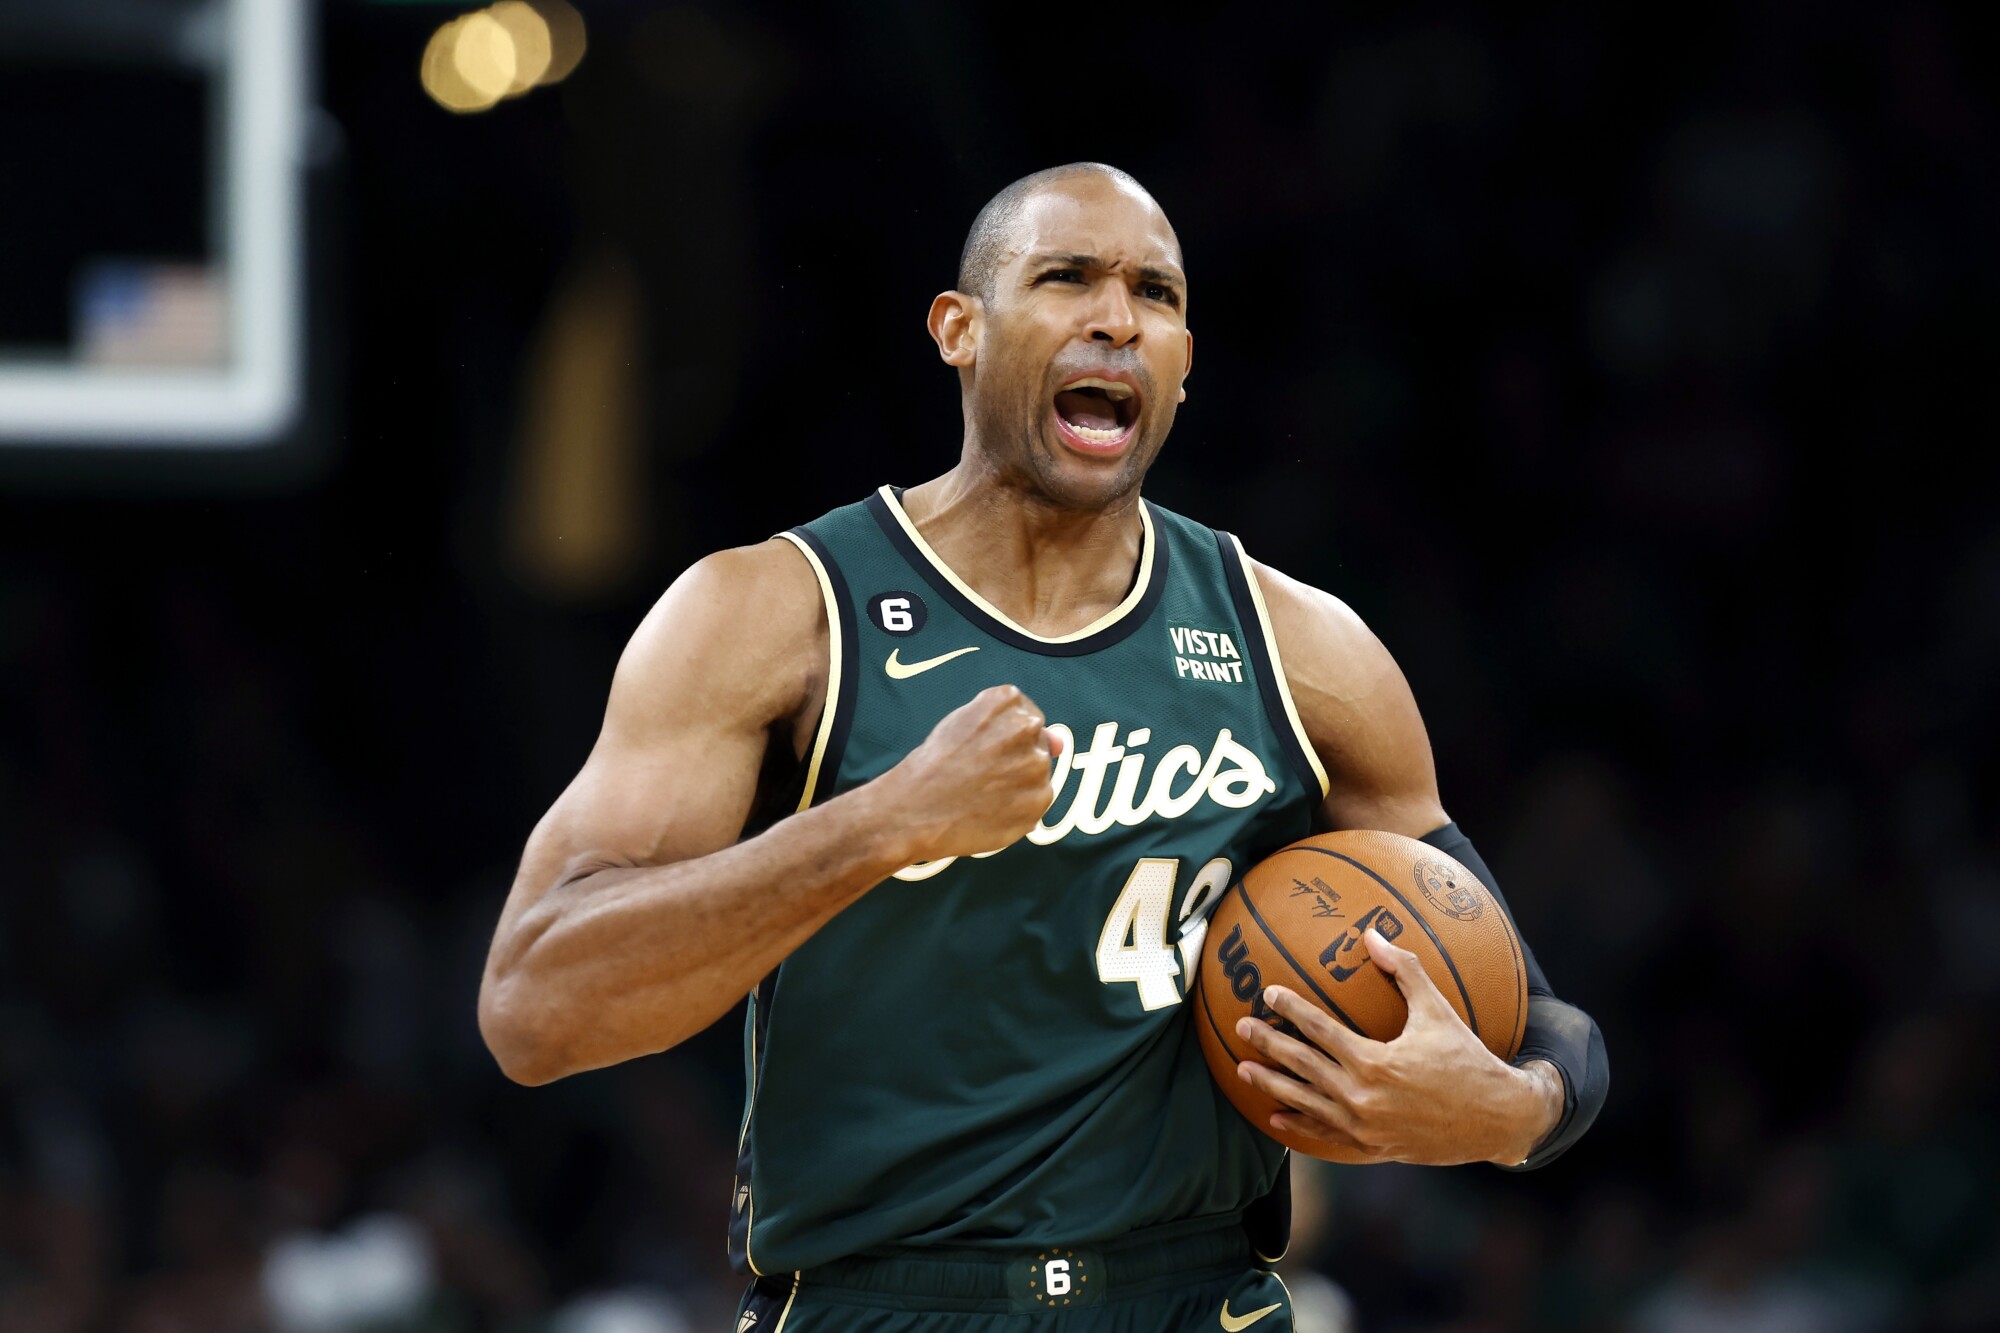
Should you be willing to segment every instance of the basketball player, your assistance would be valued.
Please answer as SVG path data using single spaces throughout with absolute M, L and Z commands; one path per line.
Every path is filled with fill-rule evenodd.
M 1123 171 L 1082 163 L 1031 175 L 997 195 L 972 226 L 955 288 L 934 299 L 927 326 L 963 388 L 963 446 L 956 468 L 909 490 L 889 487 L 768 542 L 703 558 L 674 583 L 636 632 L 616 672 L 602 733 L 582 771 L 533 833 L 493 942 L 479 1009 L 483 1032 L 507 1074 L 532 1085 L 670 1048 L 751 995 L 745 1037 L 748 1085 L 730 1249 L 751 1283 L 738 1319 L 743 1332 L 1289 1329 L 1289 1300 L 1271 1271 L 1288 1227 L 1283 1150 L 1227 1104 L 1205 1069 L 1185 1002 L 1209 911 L 1240 870 L 1313 829 L 1376 828 L 1419 836 L 1494 880 L 1440 805 L 1426 732 L 1401 672 L 1342 602 L 1251 561 L 1233 538 L 1144 502 L 1140 484 L 1170 431 L 1193 356 L 1181 246 L 1158 204 Z M 1287 1103 L 1289 1127 L 1389 1161 L 1539 1165 L 1583 1133 L 1603 1099 L 1606 1065 L 1594 1023 L 1551 996 L 1531 958 L 1531 1011 L 1521 1061 L 1501 1063 L 1456 1019 L 1410 954 L 1370 934 L 1371 958 L 1410 995 L 1412 1019 L 1395 1042 L 1364 1042 L 1274 986 L 1270 1005 L 1323 1051 L 1253 1019 L 1242 1029 L 1267 1059 L 1240 1072 Z

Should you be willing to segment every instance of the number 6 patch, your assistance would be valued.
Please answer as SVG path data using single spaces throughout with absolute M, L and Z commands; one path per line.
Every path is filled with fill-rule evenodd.
M 927 619 L 927 610 L 923 601 L 916 593 L 907 591 L 890 591 L 873 596 L 867 606 L 868 617 L 880 628 L 891 635 L 903 636 L 915 633 L 923 628 Z
M 1083 1300 L 1089 1295 L 1084 1286 L 1089 1280 L 1086 1258 L 1073 1250 L 1060 1249 L 1042 1252 L 1031 1266 L 1029 1278 L 1030 1293 L 1037 1305 L 1061 1307 Z

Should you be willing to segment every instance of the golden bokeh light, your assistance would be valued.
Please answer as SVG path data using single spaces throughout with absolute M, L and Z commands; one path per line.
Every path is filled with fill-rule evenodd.
M 506 33 L 512 44 L 514 71 L 506 96 L 516 96 L 541 83 L 551 64 L 552 48 L 550 28 L 543 16 L 525 0 L 499 0 L 487 12 Z
M 499 0 L 489 8 L 460 16 L 443 24 L 432 36 L 424 52 L 420 69 L 421 86 L 438 104 L 459 115 L 487 110 L 505 99 L 521 95 L 535 87 L 556 83 L 572 72 L 584 57 L 586 41 L 582 15 L 566 0 Z
M 438 104 L 455 113 L 461 114 L 485 110 L 497 102 L 498 96 L 488 94 L 475 87 L 460 74 L 455 51 L 466 20 L 461 18 L 450 21 L 439 28 L 427 45 L 422 59 L 420 76 L 423 88 Z
M 460 76 L 491 103 L 505 96 L 513 85 L 518 63 L 513 39 L 508 29 L 499 22 L 489 10 L 468 15 L 460 22 L 453 52 L 453 62 Z
M 551 50 L 550 64 L 539 81 L 545 85 L 557 83 L 568 76 L 585 57 L 587 42 L 583 17 L 568 0 L 531 0 L 533 7 L 543 19 L 549 33 Z

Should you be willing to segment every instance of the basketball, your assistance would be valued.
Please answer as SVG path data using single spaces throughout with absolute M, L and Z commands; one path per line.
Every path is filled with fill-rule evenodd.
M 1263 1057 L 1234 1030 L 1239 1019 L 1252 1014 L 1298 1036 L 1262 1002 L 1264 986 L 1280 983 L 1351 1029 L 1379 1041 L 1400 1035 L 1409 1011 L 1396 981 L 1375 966 L 1361 936 L 1371 926 L 1390 942 L 1413 952 L 1456 1013 L 1495 1055 L 1511 1061 L 1520 1047 L 1529 997 L 1522 949 L 1511 920 L 1487 888 L 1461 864 L 1419 840 L 1384 831 L 1342 831 L 1305 838 L 1253 865 L 1221 900 L 1206 929 L 1197 981 L 1199 1039 L 1211 1073 L 1229 1100 L 1251 1123 L 1297 1152 L 1348 1163 L 1372 1160 L 1324 1141 L 1275 1130 L 1269 1117 L 1285 1107 L 1238 1076 L 1237 1063 Z

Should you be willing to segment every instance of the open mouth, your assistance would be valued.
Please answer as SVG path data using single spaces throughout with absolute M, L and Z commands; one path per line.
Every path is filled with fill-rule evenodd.
M 1140 412 L 1141 400 L 1135 386 L 1125 382 L 1087 376 L 1066 384 L 1054 395 L 1054 409 L 1058 421 L 1066 433 L 1083 446 L 1101 449 L 1122 445 L 1129 436 Z

